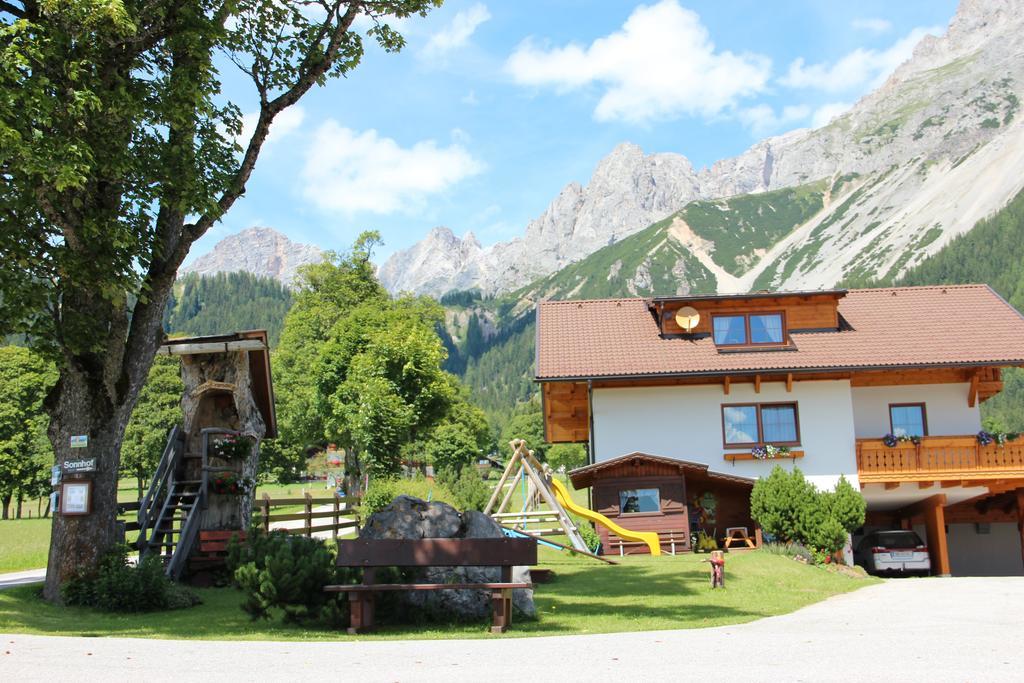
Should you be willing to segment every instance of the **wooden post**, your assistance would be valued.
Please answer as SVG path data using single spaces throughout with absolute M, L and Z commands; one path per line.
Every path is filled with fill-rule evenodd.
M 261 501 L 262 513 L 262 522 L 265 534 L 269 534 L 270 530 L 270 509 L 271 499 L 268 493 L 264 493 Z
M 336 490 L 334 493 L 334 506 L 333 523 L 334 527 L 332 530 L 332 537 L 335 541 L 338 536 L 338 526 L 340 522 L 340 497 Z
M 312 533 L 311 529 L 312 523 L 312 495 L 308 492 L 304 492 L 305 504 L 305 536 L 309 538 Z
M 755 548 L 761 548 L 763 544 L 763 535 L 762 530 L 759 526 L 755 526 Z

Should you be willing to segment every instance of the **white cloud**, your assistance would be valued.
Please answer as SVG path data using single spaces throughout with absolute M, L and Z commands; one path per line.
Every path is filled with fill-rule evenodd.
M 299 128 L 305 119 L 305 112 L 300 106 L 294 105 L 279 112 L 271 124 L 267 139 L 264 142 L 264 148 L 282 139 Z M 242 131 L 236 141 L 244 150 L 251 138 L 258 120 L 258 113 L 253 112 L 243 115 L 242 122 Z
M 804 120 L 811 114 L 811 108 L 805 105 L 794 105 L 783 107 L 781 114 L 777 114 L 773 108 L 765 103 L 739 111 L 738 117 L 744 124 L 748 126 L 754 135 L 761 136 L 778 132 L 785 127 L 791 126 L 797 122 Z
M 483 170 L 483 164 L 476 159 L 458 142 L 442 148 L 434 140 L 423 140 L 406 149 L 392 139 L 380 136 L 376 130 L 358 132 L 342 126 L 334 120 L 328 120 L 314 133 L 302 173 L 305 184 L 304 195 L 321 209 L 342 211 L 348 214 L 363 212 L 386 214 L 415 210 L 427 196 L 443 192 L 458 182 Z
M 674 118 L 684 114 L 710 116 L 736 106 L 738 99 L 764 91 L 770 74 L 771 61 L 765 56 L 717 51 L 698 15 L 681 7 L 676 0 L 663 0 L 655 5 L 637 7 L 618 31 L 596 40 L 586 47 L 571 43 L 563 47 L 541 48 L 528 39 L 520 44 L 506 62 L 506 70 L 522 85 L 551 86 L 562 92 L 591 85 L 604 89 L 593 116 L 602 121 L 621 120 L 635 123 Z
M 811 118 L 811 124 L 813 128 L 818 128 L 826 125 L 834 119 L 849 110 L 853 105 L 848 102 L 835 102 L 823 105 L 816 109 Z
M 880 34 L 890 31 L 893 27 L 892 22 L 882 18 L 860 18 L 854 19 L 851 23 L 851 27 L 857 30 L 862 30 L 873 33 Z
M 912 55 L 914 47 L 926 35 L 941 35 L 942 29 L 938 27 L 917 28 L 885 50 L 877 50 L 858 48 L 831 65 L 822 63 L 807 65 L 801 57 L 791 63 L 787 75 L 780 80 L 781 84 L 794 88 L 812 88 L 830 92 L 841 92 L 876 87 L 882 84 L 895 69 Z
M 464 104 L 468 106 L 477 106 L 479 102 L 474 90 L 470 90 L 467 94 L 462 97 L 460 101 Z
M 458 12 L 450 23 L 439 31 L 431 36 L 422 52 L 423 56 L 429 58 L 441 57 L 451 51 L 466 45 L 478 27 L 492 17 L 486 5 L 478 3 L 462 11 Z

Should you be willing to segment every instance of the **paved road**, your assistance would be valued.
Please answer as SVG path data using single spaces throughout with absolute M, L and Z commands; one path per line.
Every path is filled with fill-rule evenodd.
M 61 638 L 0 634 L 0 680 L 179 680 L 267 680 L 450 681 L 608 682 L 701 680 L 736 681 L 1020 681 L 1024 670 L 1024 578 L 955 578 L 891 581 L 819 603 L 792 614 L 743 625 L 710 629 L 582 636 L 439 641 L 388 641 L 323 643 L 163 641 L 136 639 Z

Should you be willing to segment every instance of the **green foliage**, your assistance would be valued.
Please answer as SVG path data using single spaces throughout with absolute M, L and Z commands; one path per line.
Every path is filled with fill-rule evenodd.
M 504 429 L 500 441 L 501 448 L 500 453 L 504 456 L 510 455 L 509 444 L 513 439 L 524 439 L 527 446 L 539 460 L 545 461 L 548 445 L 545 441 L 543 416 L 536 405 L 536 400 L 519 408 L 525 411 L 513 416 Z
M 148 555 L 136 564 L 129 563 L 128 554 L 131 550 L 126 544 L 114 548 L 103 556 L 95 572 L 77 577 L 64 584 L 62 594 L 66 604 L 93 608 L 113 612 L 142 612 L 190 607 L 200 603 L 198 596 L 187 588 L 170 580 L 166 575 L 162 560 L 157 555 Z
M 52 364 L 26 348 L 7 346 L 0 348 L 0 471 L 0 504 L 4 518 L 8 517 L 8 506 L 12 497 L 35 498 L 49 493 L 49 471 L 54 459 L 53 452 L 47 437 L 48 418 L 43 410 L 43 400 L 57 379 L 56 370 Z
M 482 300 L 482 295 L 480 291 L 475 288 L 470 290 L 453 290 L 443 294 L 439 300 L 440 304 L 447 307 L 468 307 Z
M 180 376 L 180 360 L 175 357 L 162 356 L 155 359 L 125 432 L 121 453 L 121 468 L 123 473 L 136 477 L 141 482 L 154 472 L 165 447 L 170 429 L 183 420 L 180 404 L 184 390 L 184 386 Z
M 211 335 L 232 331 L 267 329 L 269 342 L 272 348 L 278 344 L 285 317 L 291 305 L 291 293 L 275 278 L 261 277 L 245 271 L 202 276 L 194 273 L 186 275 L 173 288 L 165 313 L 164 326 L 168 333 L 189 336 Z
M 445 471 L 458 472 L 473 465 L 482 454 L 474 435 L 463 425 L 455 423 L 441 424 L 432 434 L 423 451 L 434 467 L 435 471 Z
M 800 558 L 805 562 L 810 564 L 815 562 L 814 554 L 804 546 L 798 543 L 784 543 L 772 542 L 763 545 L 762 550 L 769 554 L 779 555 L 795 559 Z
M 576 468 L 586 465 L 586 450 L 582 444 L 553 444 L 547 447 L 546 456 L 546 460 L 553 469 L 569 471 Z
M 579 532 L 582 539 L 591 552 L 595 552 L 602 542 L 599 534 L 594 528 L 592 523 L 572 514 L 571 517 Z
M 254 619 L 268 619 L 279 610 L 285 623 L 307 623 L 314 622 L 332 625 L 341 625 L 347 615 L 342 606 L 346 599 L 344 593 L 326 593 L 323 586 L 352 583 L 350 571 L 335 566 L 335 553 L 321 540 L 292 535 L 278 530 L 264 535 L 254 530 L 243 544 L 233 539 L 229 546 L 228 566 L 237 585 L 246 596 L 241 608 Z
M 360 516 L 363 520 L 386 507 L 398 496 L 405 495 L 428 501 L 438 501 L 456 505 L 454 494 L 438 481 L 432 481 L 419 475 L 413 478 L 379 478 L 371 479 L 368 490 L 364 492 L 360 506 Z
M 459 511 L 474 510 L 482 512 L 488 501 L 492 492 L 492 487 L 486 483 L 475 466 L 464 466 L 456 473 L 452 470 L 440 470 L 437 475 L 437 481 L 450 490 L 453 500 L 453 504 Z
M 777 464 L 768 477 L 760 479 L 755 483 L 751 496 L 751 514 L 764 530 L 783 543 L 798 543 L 826 553 L 834 553 L 843 547 L 847 534 L 863 524 L 866 508 L 863 497 L 842 477 L 833 492 L 819 492 L 804 476 L 798 468 L 789 473 Z

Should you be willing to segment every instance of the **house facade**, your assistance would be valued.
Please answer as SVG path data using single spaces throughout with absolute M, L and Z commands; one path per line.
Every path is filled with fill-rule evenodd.
M 572 477 L 586 483 L 601 464 L 632 455 L 638 469 L 647 465 L 636 457 L 668 459 L 706 467 L 707 473 L 754 481 L 776 466 L 799 467 L 818 488 L 832 488 L 841 475 L 861 489 L 869 508 L 869 527 L 915 527 L 926 537 L 936 573 L 1024 574 L 1024 440 L 984 443 L 979 405 L 1002 390 L 1002 368 L 1024 365 L 1024 317 L 985 285 L 750 294 L 746 295 L 548 302 L 538 304 L 537 382 L 541 382 L 547 440 L 587 444 L 591 463 Z M 620 523 L 628 528 L 630 512 L 618 511 Z

